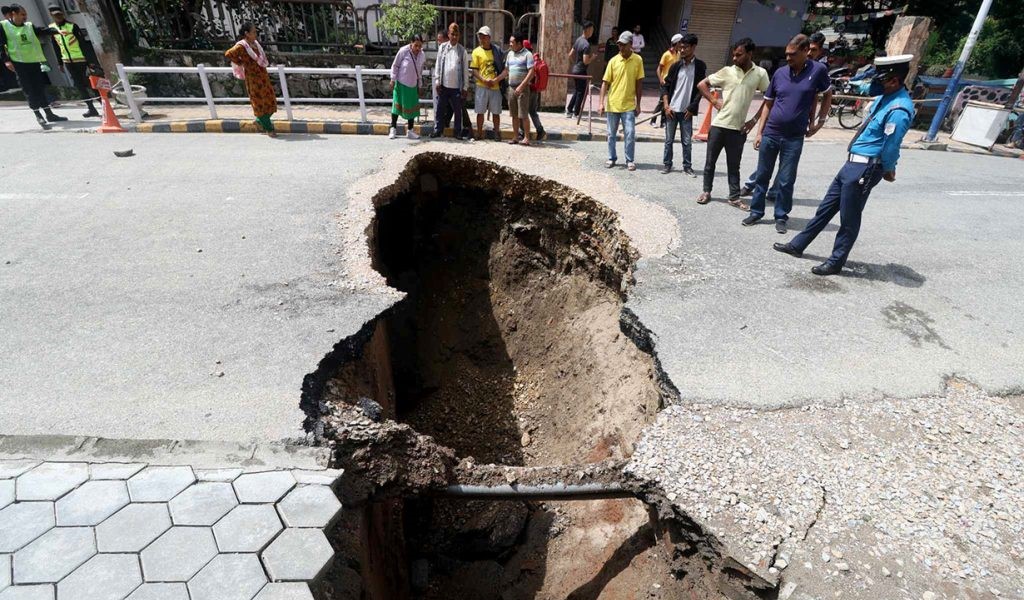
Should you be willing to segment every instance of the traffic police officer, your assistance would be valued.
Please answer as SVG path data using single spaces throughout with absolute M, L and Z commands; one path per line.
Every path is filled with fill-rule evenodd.
M 92 102 L 93 94 L 88 83 L 87 71 L 89 67 L 97 68 L 97 62 L 96 55 L 91 43 L 88 39 L 86 32 L 77 25 L 67 20 L 63 11 L 59 6 L 51 5 L 47 9 L 54 20 L 49 26 L 59 31 L 61 35 L 53 35 L 52 40 L 55 51 L 61 58 L 62 64 L 60 68 L 69 75 L 73 83 L 88 107 L 82 117 L 100 117 L 99 113 Z
M 16 73 L 18 80 L 31 108 L 34 112 L 39 123 L 45 129 L 49 129 L 48 122 L 67 121 L 66 117 L 58 116 L 52 112 L 46 92 L 46 88 L 49 83 L 48 75 L 49 67 L 38 36 L 58 34 L 55 30 L 43 27 L 34 27 L 32 23 L 27 21 L 27 13 L 24 7 L 17 5 L 10 5 L 13 12 L 11 19 L 0 22 L 0 59 L 8 70 Z M 39 112 L 40 108 L 45 112 L 46 118 Z
M 823 263 L 810 269 L 816 275 L 834 275 L 841 271 L 858 236 L 862 213 L 872 189 L 883 179 L 894 182 L 901 143 L 911 124 L 915 108 L 904 85 L 913 55 L 877 57 L 874 64 L 877 70 L 871 84 L 871 95 L 876 96 L 869 114 L 848 147 L 848 159 L 833 181 L 815 215 L 803 231 L 786 244 L 778 243 L 773 244 L 775 250 L 798 257 L 838 212 L 840 216 L 840 228 L 836 236 L 832 255 Z

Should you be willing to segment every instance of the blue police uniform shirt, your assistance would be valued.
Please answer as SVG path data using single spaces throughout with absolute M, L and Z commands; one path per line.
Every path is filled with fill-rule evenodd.
M 851 153 L 872 158 L 878 157 L 885 172 L 894 172 L 900 156 L 900 145 L 911 124 L 911 118 L 915 110 L 911 97 L 905 87 L 891 94 L 879 97 L 874 101 L 867 125 L 850 148 Z M 901 110 L 892 110 L 896 107 L 906 108 L 908 112 Z

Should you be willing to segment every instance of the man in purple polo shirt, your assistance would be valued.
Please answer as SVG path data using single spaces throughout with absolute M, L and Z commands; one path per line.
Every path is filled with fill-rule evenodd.
M 778 160 L 779 164 L 777 179 L 779 190 L 774 207 L 776 231 L 781 234 L 786 233 L 788 216 L 792 208 L 794 184 L 805 137 L 812 137 L 823 125 L 831 107 L 832 95 L 827 68 L 819 62 L 808 60 L 809 38 L 803 34 L 795 36 L 786 47 L 787 66 L 780 68 L 774 75 L 766 92 L 757 135 L 753 144 L 755 150 L 759 150 L 759 158 L 749 216 L 742 221 L 743 226 L 754 225 L 765 216 L 765 201 L 769 183 Z M 810 124 L 810 114 L 819 92 L 823 94 L 817 120 Z

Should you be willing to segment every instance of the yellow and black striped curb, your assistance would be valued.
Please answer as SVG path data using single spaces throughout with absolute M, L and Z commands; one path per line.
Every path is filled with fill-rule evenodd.
M 128 127 L 129 130 L 141 133 L 263 133 L 262 129 L 254 120 L 228 119 L 220 120 L 190 120 L 144 123 Z M 358 135 L 385 135 L 389 133 L 390 125 L 383 123 L 363 123 L 328 121 L 293 121 L 273 121 L 275 130 L 279 133 L 331 134 Z M 546 134 L 545 141 L 607 141 L 607 134 L 603 132 L 591 134 L 572 132 L 559 132 L 548 130 Z M 662 134 L 654 136 L 639 134 L 635 137 L 637 142 L 665 142 Z M 428 136 L 433 130 L 433 125 L 428 123 L 414 128 L 422 136 Z M 406 126 L 398 126 L 398 133 L 404 137 Z M 503 137 L 508 137 L 510 131 L 503 131 Z M 452 131 L 449 127 L 444 134 L 451 135 Z M 492 132 L 488 132 L 488 137 L 493 137 Z

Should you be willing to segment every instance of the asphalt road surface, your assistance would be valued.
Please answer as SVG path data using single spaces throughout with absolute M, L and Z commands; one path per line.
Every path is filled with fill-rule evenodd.
M 412 142 L 364 136 L 283 136 L 277 140 L 238 134 L 102 135 L 52 133 L 0 135 L 0 368 L 0 434 L 63 433 L 135 438 L 272 440 L 302 437 L 299 397 L 302 380 L 338 340 L 352 333 L 388 303 L 386 296 L 349 289 L 338 258 L 335 216 L 345 208 L 349 186 L 375 169 L 382 157 Z M 896 184 L 881 183 L 869 203 L 847 274 L 822 280 L 808 270 L 830 251 L 837 220 L 800 260 L 771 251 L 771 242 L 786 240 L 770 224 L 741 228 L 743 213 L 720 202 L 698 207 L 699 179 L 659 174 L 661 144 L 638 144 L 639 171 L 613 170 L 623 189 L 671 211 L 683 236 L 669 254 L 641 260 L 629 305 L 655 334 L 660 359 L 685 398 L 739 406 L 764 407 L 887 396 L 910 397 L 939 391 L 944 377 L 955 373 L 997 393 L 1021 389 L 1024 379 L 1024 238 L 1019 229 L 1024 161 L 905 150 Z M 843 144 L 807 144 L 800 168 L 792 226 L 803 225 L 844 159 Z M 604 143 L 579 143 L 564 150 L 586 154 L 586 168 L 603 173 Z M 756 154 L 747 147 L 742 175 L 753 170 Z M 726 187 L 723 157 L 716 184 L 718 199 Z M 117 159 L 111 151 L 134 148 L 135 157 Z M 695 146 L 695 164 L 703 165 L 703 145 Z

